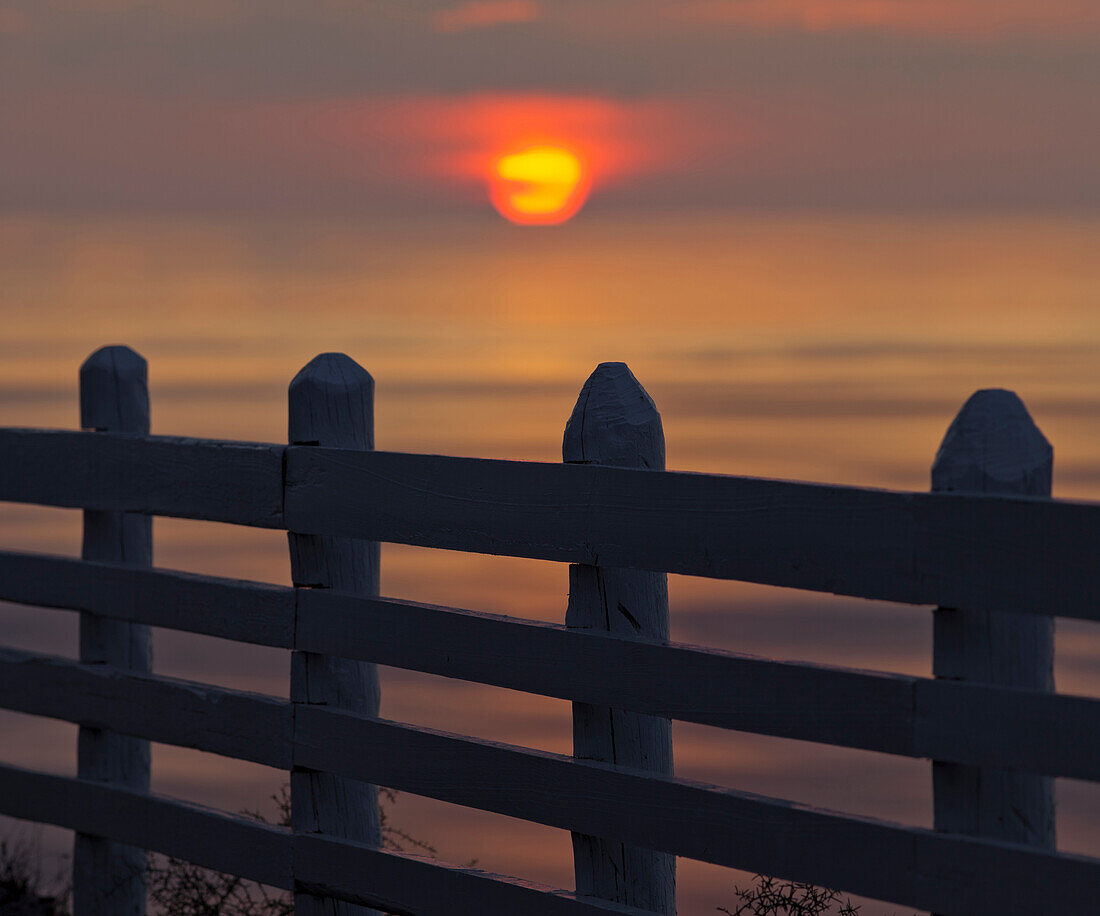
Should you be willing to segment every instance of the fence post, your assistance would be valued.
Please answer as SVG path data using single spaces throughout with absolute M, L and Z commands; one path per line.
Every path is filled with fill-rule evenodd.
M 289 444 L 363 450 L 373 449 L 373 379 L 360 365 L 342 353 L 324 353 L 312 359 L 289 385 Z M 322 833 L 381 846 L 377 788 L 371 785 L 295 767 L 291 774 L 292 826 L 293 832 Z M 379 594 L 379 543 L 353 539 L 288 533 L 292 581 L 296 588 L 332 588 L 369 596 Z M 321 704 L 376 716 L 379 710 L 379 685 L 376 665 L 295 650 L 292 654 L 291 702 Z M 296 891 L 294 912 L 299 916 L 345 916 L 373 914 L 377 911 Z
M 1018 397 L 1008 390 L 980 390 L 967 401 L 947 431 L 932 468 L 932 491 L 1050 496 L 1053 450 Z M 1048 616 L 938 608 L 934 612 L 934 676 L 944 678 L 1053 692 L 1053 618 Z M 1039 775 L 942 762 L 933 762 L 934 822 L 938 830 L 1023 843 L 1054 850 L 1055 830 L 1053 779 Z
M 563 461 L 573 463 L 665 469 L 664 437 L 660 416 L 650 397 L 624 363 L 601 363 L 586 382 L 564 432 Z M 666 574 L 575 564 L 570 566 L 567 626 L 668 642 L 670 634 Z M 609 840 L 573 833 L 576 892 L 662 913 L 675 913 L 675 857 Z M 667 719 L 581 703 L 573 703 L 574 756 L 672 775 L 673 770 L 671 728 Z
M 149 435 L 150 424 L 146 360 L 126 346 L 109 346 L 95 351 L 80 367 L 80 422 L 83 429 Z M 98 837 L 77 833 L 74 842 L 73 873 L 73 916 L 143 916 L 146 910 L 145 851 Z M 82 726 L 78 734 L 78 774 L 81 778 L 110 782 L 141 790 L 150 788 L 150 744 L 145 740 Z M 82 558 L 145 567 L 152 566 L 152 519 L 148 516 L 116 512 L 84 510 Z M 103 664 L 148 673 L 153 665 L 150 627 L 108 619 L 86 612 L 80 615 L 79 655 L 81 662 Z

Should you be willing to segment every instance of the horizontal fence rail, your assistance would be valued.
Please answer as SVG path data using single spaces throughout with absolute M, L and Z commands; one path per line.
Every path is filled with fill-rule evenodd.
M 1081 908 L 1100 881 L 1099 860 L 1048 853 L 1022 846 L 963 838 L 835 813 L 684 780 L 444 733 L 317 706 L 297 706 L 296 737 L 289 736 L 291 703 L 273 698 L 7 650 L 0 657 L 0 689 L 7 708 L 82 722 L 284 768 L 294 765 L 380 784 L 424 796 L 615 840 L 629 839 L 651 848 L 719 864 L 811 881 L 946 914 L 976 912 L 1033 914 L 1049 907 Z M 144 795 L 97 785 L 85 795 L 78 780 L 62 781 L 59 804 L 66 808 L 80 792 L 80 815 L 36 815 L 37 819 L 151 848 L 277 886 L 260 864 L 227 857 L 215 846 L 199 856 L 134 833 L 121 819 L 137 815 Z M 216 816 L 203 809 L 154 799 L 182 830 L 193 831 L 197 821 Z M 31 782 L 40 775 L 0 766 L 3 812 L 16 816 L 39 799 L 8 801 L 4 780 Z M 84 818 L 95 818 L 116 791 L 128 802 L 93 830 Z M 126 709 L 125 697 L 148 696 L 156 707 Z M 232 714 L 236 733 L 227 737 L 221 727 Z
M 355 453 L 323 449 L 288 449 L 285 522 L 295 529 L 433 547 L 622 568 L 639 568 L 910 603 L 1100 618 L 1100 587 L 1093 562 L 1100 549 L 1100 506 L 1043 499 L 912 493 L 704 474 L 387 453 Z
M 1100 880 L 1100 860 L 1050 853 L 1020 845 L 972 839 L 832 813 L 788 802 L 545 752 L 524 749 L 317 707 L 299 710 L 297 762 L 442 800 L 727 866 L 809 882 L 947 914 L 991 913 L 1030 916 L 1040 912 L 1073 912 L 1093 905 Z
M 4 429 L 0 431 L 0 500 L 177 516 L 457 550 L 730 579 L 904 603 L 1100 619 L 1100 582 L 1094 573 L 1094 558 L 1100 554 L 1100 505 L 1029 497 L 916 493 L 726 476 L 571 464 L 555 464 L 109 434 Z
M 1100 620 L 1100 504 L 1051 500 L 1053 450 L 1014 393 L 978 391 L 956 416 L 935 459 L 931 494 L 664 470 L 664 434 L 655 405 L 624 364 L 602 363 L 585 384 L 565 431 L 562 465 L 373 451 L 373 378 L 342 353 L 316 356 L 289 385 L 289 445 L 149 436 L 147 365 L 128 347 L 97 350 L 81 368 L 81 432 L 0 428 L 0 500 L 85 509 L 83 560 L 0 550 L 0 600 L 81 613 L 80 661 L 0 647 L 0 708 L 79 724 L 78 777 L 54 776 L 0 764 L 0 813 L 75 830 L 74 913 L 95 916 L 119 907 L 144 912 L 144 848 L 290 891 L 299 912 L 370 913 L 672 914 L 675 910 L 675 855 L 829 887 L 951 916 L 1003 916 L 1096 909 L 1100 859 L 1056 853 L 1052 776 L 1100 780 L 1100 700 L 1053 693 L 1053 617 Z M 668 642 L 668 572 L 934 606 L 933 679 L 768 659 Z M 935 831 L 847 815 L 674 777 L 668 724 L 671 720 L 932 760 Z M 380 848 L 375 784 L 571 831 L 578 895 Z M 565 626 L 378 596 L 378 541 L 571 563 Z M 378 664 L 574 701 L 574 756 L 562 756 L 379 718 Z M 149 740 L 289 770 L 293 815 L 289 830 L 149 793 Z M 292 587 L 151 568 L 151 515 L 288 530 Z M 151 674 L 149 625 L 291 650 L 290 700 Z
M 717 727 L 913 757 L 1014 768 L 1053 775 L 1100 781 L 1100 699 L 766 659 L 685 645 L 647 642 L 527 620 L 385 598 L 360 597 L 326 589 L 296 589 L 160 570 L 137 570 L 118 565 L 0 551 L 0 599 L 96 612 L 137 622 L 224 637 L 234 606 L 267 622 L 253 638 L 242 625 L 230 638 L 367 661 L 568 700 L 593 703 Z M 97 710 L 100 717 L 145 690 L 183 690 L 198 722 L 209 708 L 230 732 L 225 690 L 145 675 L 139 676 L 11 650 L 0 650 L 0 703 L 44 701 L 52 684 L 62 713 L 39 712 L 75 721 L 80 710 Z M 162 736 L 170 724 L 158 722 L 151 706 L 144 714 L 153 740 L 182 743 Z M 253 755 L 279 739 L 242 736 L 239 744 Z M 275 724 L 271 708 L 259 708 L 240 719 Z M 135 734 L 124 720 L 85 722 Z M 86 691 L 82 707 L 68 702 L 67 686 Z
M 988 764 L 1085 779 L 1100 780 L 1100 700 L 805 663 L 779 661 L 676 643 L 653 643 L 540 622 L 384 598 L 367 599 L 327 590 L 302 591 L 299 595 L 297 642 L 315 651 L 349 655 L 382 664 L 558 698 L 597 704 L 717 727 L 895 754 Z
M 173 800 L 96 781 L 35 772 L 0 763 L 0 813 L 18 818 L 38 821 L 156 851 L 209 868 L 221 870 L 274 887 L 287 888 L 291 873 L 290 848 L 285 840 L 286 832 L 253 820 L 227 815 L 199 805 Z
M 141 436 L 115 433 L 1 428 L 0 433 L 0 500 L 99 510 L 120 511 L 217 521 L 266 528 L 283 528 L 283 462 L 286 446 L 164 436 Z
M 450 866 L 418 856 L 310 834 L 292 834 L 285 829 L 176 800 L 90 781 L 34 772 L 0 764 L 0 814 L 42 822 L 146 848 L 277 888 L 293 890 L 291 859 L 298 885 L 329 897 L 370 906 L 380 906 L 395 914 L 483 916 L 485 912 L 528 912 L 548 916 L 647 916 L 643 911 L 465 867 Z
M 81 663 L 51 656 L 0 647 L 0 708 L 58 719 L 174 745 L 191 748 L 287 770 L 292 766 L 292 708 L 290 702 L 274 697 L 148 674 L 137 674 L 106 665 Z
M 289 587 L 187 573 L 11 551 L 0 551 L 0 599 L 24 604 L 90 612 L 123 620 L 214 636 L 230 640 L 280 648 L 293 648 L 296 591 Z

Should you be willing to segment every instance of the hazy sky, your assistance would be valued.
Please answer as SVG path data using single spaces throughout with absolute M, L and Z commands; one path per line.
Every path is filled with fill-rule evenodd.
M 567 141 L 591 158 L 597 181 L 591 207 L 686 208 L 1004 209 L 1079 212 L 1100 208 L 1100 2 L 1093 0 L 700 0 L 696 2 L 626 2 L 622 0 L 479 0 L 445 3 L 350 0 L 165 0 L 0 0 L 0 206 L 9 211 L 100 212 L 454 213 L 485 208 L 481 172 L 487 157 L 529 138 Z

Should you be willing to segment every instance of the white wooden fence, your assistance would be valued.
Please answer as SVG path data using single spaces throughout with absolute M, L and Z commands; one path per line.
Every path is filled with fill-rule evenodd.
M 0 429 L 0 500 L 85 509 L 83 559 L 0 551 L 0 600 L 81 611 L 80 661 L 0 649 L 0 707 L 80 723 L 79 776 L 67 778 L 0 764 L 0 813 L 76 830 L 76 915 L 144 912 L 140 849 L 150 849 L 295 892 L 298 913 L 361 913 L 364 906 L 412 914 L 673 912 L 675 855 L 817 884 L 952 916 L 1094 912 L 1100 888 L 1100 860 L 1054 852 L 1053 776 L 1100 780 L 1100 701 L 1052 692 L 1052 615 L 1100 620 L 1100 506 L 1049 499 L 1051 450 L 1013 394 L 976 393 L 953 423 L 935 464 L 933 493 L 913 493 L 664 471 L 660 418 L 625 366 L 604 363 L 587 382 L 566 434 L 564 465 L 373 452 L 371 377 L 345 356 L 318 356 L 291 384 L 290 446 L 150 436 L 144 360 L 124 347 L 94 353 L 81 372 L 82 432 Z M 934 679 L 776 661 L 668 643 L 666 572 L 732 579 L 936 607 Z M 673 777 L 667 719 L 933 760 L 936 831 L 850 816 Z M 380 848 L 374 784 L 573 831 L 578 894 Z M 378 596 L 378 541 L 571 562 L 567 627 Z M 575 758 L 489 742 L 378 718 L 377 663 L 574 701 Z M 293 815 L 288 830 L 152 794 L 148 787 L 148 741 L 191 747 L 291 771 Z M 156 514 L 289 530 L 293 588 L 153 568 L 149 519 Z M 148 626 L 152 624 L 293 651 L 290 701 L 151 674 Z

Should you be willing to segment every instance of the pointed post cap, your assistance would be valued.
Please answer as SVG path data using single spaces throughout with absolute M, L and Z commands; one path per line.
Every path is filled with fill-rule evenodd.
M 934 461 L 932 471 L 932 488 L 934 492 L 955 492 L 1034 495 L 1051 495 L 1053 448 L 1035 424 L 1022 401 L 1015 393 L 1001 389 L 984 389 L 973 394 L 963 406 L 947 431 Z
M 80 406 L 80 424 L 83 429 L 148 435 L 150 428 L 150 406 L 148 390 L 148 369 L 146 359 L 127 346 L 115 345 L 100 348 L 90 355 L 81 366 L 79 372 Z
M 606 362 L 599 364 L 584 384 L 565 430 L 563 442 L 563 461 L 573 463 L 584 463 L 610 466 L 665 469 L 665 447 L 662 422 L 654 402 L 625 364 L 620 362 Z
M 293 445 L 317 445 L 325 447 L 366 450 L 373 448 L 373 403 L 374 381 L 370 374 L 354 360 L 342 353 L 323 353 L 313 358 L 291 381 L 288 392 L 289 406 L 288 441 Z

